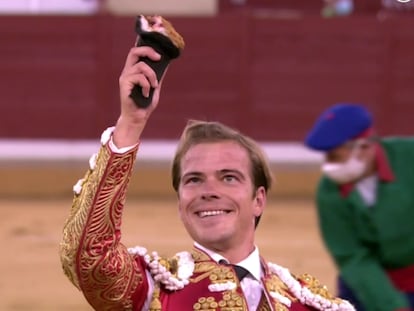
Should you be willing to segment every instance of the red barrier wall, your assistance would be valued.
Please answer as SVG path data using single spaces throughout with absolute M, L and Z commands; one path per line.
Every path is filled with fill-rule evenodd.
M 214 18 L 170 18 L 183 35 L 187 45 L 181 58 L 174 61 L 166 77 L 160 105 L 145 132 L 146 138 L 177 138 L 187 118 L 216 119 L 234 126 L 261 140 L 301 140 L 317 115 L 327 106 L 338 101 L 364 102 L 374 112 L 380 134 L 412 134 L 414 130 L 413 118 L 414 108 L 414 18 L 406 15 L 380 22 L 374 16 L 356 16 L 351 18 L 324 20 L 315 15 L 293 20 L 278 19 L 249 11 L 239 11 L 220 15 Z M 0 116 L 0 138 L 97 138 L 104 128 L 114 123 L 118 114 L 117 80 L 127 53 L 135 38 L 133 17 L 95 16 L 2 16 L 0 20 L 0 97 L 2 108 Z

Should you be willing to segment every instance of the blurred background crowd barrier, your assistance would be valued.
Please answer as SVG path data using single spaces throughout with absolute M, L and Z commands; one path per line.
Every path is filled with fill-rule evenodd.
M 71 195 L 70 187 L 84 172 L 89 157 L 98 147 L 100 133 L 115 122 L 119 110 L 117 82 L 126 54 L 135 40 L 134 25 L 136 15 L 153 13 L 165 15 L 184 36 L 187 45 L 181 57 L 173 62 L 165 81 L 161 104 L 146 130 L 141 150 L 140 173 L 134 181 L 140 185 L 131 187 L 132 194 L 160 195 L 171 194 L 169 179 L 169 161 L 174 151 L 176 140 L 188 119 L 217 120 L 238 128 L 263 143 L 275 169 L 277 181 L 273 194 L 311 197 L 319 174 L 320 155 L 304 149 L 302 142 L 307 130 L 321 110 L 338 101 L 364 103 L 374 113 L 379 134 L 408 135 L 413 134 L 414 92 L 414 26 L 413 1 L 383 0 L 337 0 L 315 1 L 289 0 L 155 0 L 148 1 L 128 0 L 74 0 L 68 1 L 50 0 L 0 1 L 0 95 L 2 106 L 0 117 L 0 163 L 3 177 L 0 183 L 0 196 L 51 196 Z

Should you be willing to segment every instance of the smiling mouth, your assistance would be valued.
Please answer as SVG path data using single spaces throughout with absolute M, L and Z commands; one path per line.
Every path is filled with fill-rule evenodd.
M 215 210 L 211 211 L 202 211 L 197 213 L 197 214 L 200 218 L 204 218 L 207 217 L 221 215 L 230 213 L 228 212 L 230 211 L 218 210 Z

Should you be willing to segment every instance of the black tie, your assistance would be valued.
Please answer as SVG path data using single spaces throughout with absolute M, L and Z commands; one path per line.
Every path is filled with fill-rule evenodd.
M 243 278 L 249 274 L 249 271 L 246 269 L 244 267 L 232 264 L 229 264 L 226 260 L 222 259 L 219 262 L 219 264 L 230 266 L 232 266 L 235 271 L 238 278 L 240 282 L 241 282 Z
M 241 266 L 236 265 L 232 265 L 240 282 L 241 282 L 243 278 L 249 274 L 249 271 L 243 267 Z

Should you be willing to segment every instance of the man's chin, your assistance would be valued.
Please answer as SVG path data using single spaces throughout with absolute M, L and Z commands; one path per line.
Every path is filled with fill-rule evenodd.
M 211 250 L 216 251 L 221 250 L 227 247 L 225 246 L 229 244 L 230 237 L 222 234 L 220 236 L 211 234 L 206 234 L 194 240 L 201 245 Z

